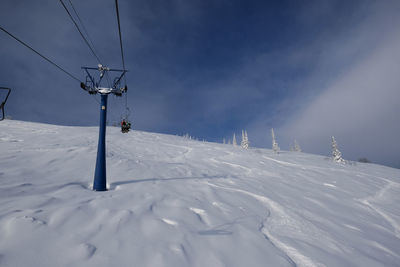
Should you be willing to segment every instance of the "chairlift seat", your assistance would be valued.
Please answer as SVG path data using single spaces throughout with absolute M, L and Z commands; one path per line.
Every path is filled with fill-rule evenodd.
M 124 133 L 128 133 L 131 127 L 131 123 L 129 121 L 123 120 L 121 122 L 121 132 Z

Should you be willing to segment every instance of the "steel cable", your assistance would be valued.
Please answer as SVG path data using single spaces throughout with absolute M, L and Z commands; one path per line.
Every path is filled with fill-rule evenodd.
M 0 25 L 0 29 L 10 36 L 23 45 L 28 48 L 35 53 L 53 65 L 75 80 L 79 82 L 81 82 L 80 80 L 70 73 L 55 63 L 45 56 L 40 53 L 36 50 L 21 40 L 9 32 L 1 26 Z
M 96 52 L 96 50 L 93 42 L 89 34 L 80 17 L 77 11 L 71 1 L 72 0 L 68 0 L 68 1 L 70 4 L 74 12 L 74 13 L 78 19 L 79 22 L 82 27 L 82 28 L 86 35 L 92 47 L 94 52 Z M 99 58 L 100 59 L 101 59 L 100 55 Z M 102 60 L 99 61 L 102 62 Z
M 124 55 L 123 50 L 122 39 L 120 23 L 119 9 L 118 6 L 118 0 L 115 0 L 116 12 L 118 25 L 118 29 L 120 44 L 121 55 L 123 68 L 124 72 L 126 70 L 125 65 Z M 125 109 L 126 111 L 125 114 L 126 119 L 128 116 L 129 109 L 127 105 L 127 90 L 125 93 Z M 124 76 L 125 87 L 127 83 L 126 80 L 126 73 Z
M 72 16 L 68 9 L 65 5 L 62 0 L 60 0 L 61 3 L 64 8 L 72 21 L 76 27 L 81 36 L 82 37 L 89 48 L 94 56 L 95 56 L 99 63 L 101 63 L 101 61 L 97 55 L 94 50 L 91 46 L 88 41 L 83 34 L 78 25 Z

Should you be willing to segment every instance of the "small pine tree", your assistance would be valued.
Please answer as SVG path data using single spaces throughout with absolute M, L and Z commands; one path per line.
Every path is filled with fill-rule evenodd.
M 297 141 L 298 140 L 294 140 L 294 151 L 299 152 L 301 152 L 301 149 Z
M 248 149 L 249 143 L 248 144 L 247 132 L 246 132 L 242 130 L 242 136 L 241 147 L 245 149 Z
M 338 149 L 336 141 L 333 135 L 332 137 L 332 156 L 333 160 L 339 163 L 343 163 L 345 162 L 341 155 L 341 153 Z
M 233 138 L 232 142 L 233 146 L 237 146 L 237 143 L 235 133 L 233 134 Z
M 279 153 L 280 151 L 280 149 L 277 142 L 276 141 L 274 132 L 273 128 L 271 128 L 272 144 L 272 148 L 275 153 Z
M 223 144 L 226 144 L 226 141 L 224 137 L 223 140 Z

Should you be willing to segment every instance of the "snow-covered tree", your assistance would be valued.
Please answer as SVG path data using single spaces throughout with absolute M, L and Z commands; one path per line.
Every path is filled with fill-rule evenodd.
M 275 153 L 279 153 L 280 151 L 280 149 L 277 142 L 276 141 L 276 140 L 273 128 L 271 128 L 272 144 L 272 148 Z
M 226 144 L 226 141 L 224 137 L 223 140 L 223 144 Z
M 345 162 L 341 155 L 341 153 L 338 149 L 336 141 L 333 135 L 332 137 L 332 156 L 333 160 L 339 163 L 343 163 Z
M 241 147 L 245 149 L 248 149 L 249 145 L 248 137 L 247 136 L 247 132 L 242 130 L 242 136 Z
M 232 142 L 233 146 L 237 146 L 237 143 L 235 133 L 233 134 L 233 138 Z
M 247 147 L 248 148 L 250 143 L 248 137 L 247 131 L 245 131 L 245 135 Z
M 294 140 L 294 151 L 299 152 L 301 152 L 301 149 L 297 141 L 298 140 Z
M 190 140 L 194 139 L 193 140 L 195 139 L 187 133 L 184 135 L 183 134 L 183 138 Z

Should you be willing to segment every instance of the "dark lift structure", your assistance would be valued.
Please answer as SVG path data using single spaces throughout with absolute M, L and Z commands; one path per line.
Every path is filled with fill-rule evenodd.
M 5 112 L 4 108 L 8 98 L 11 92 L 11 89 L 9 88 L 4 87 L 0 87 L 0 90 L 8 90 L 8 92 L 4 100 L 0 104 L 0 108 L 2 112 L 2 117 L 0 117 L 0 121 L 4 120 L 5 118 Z

